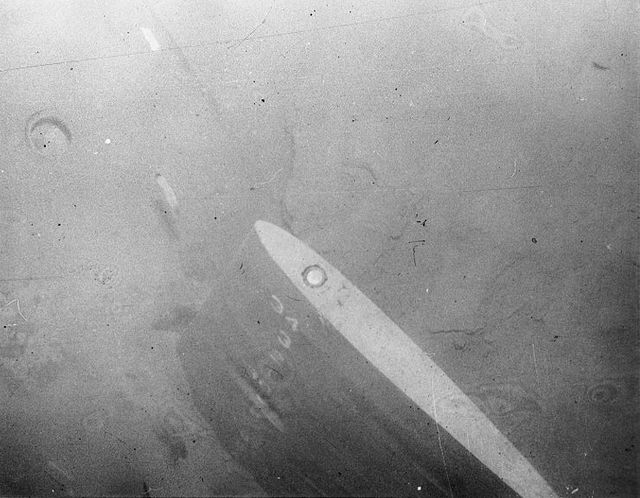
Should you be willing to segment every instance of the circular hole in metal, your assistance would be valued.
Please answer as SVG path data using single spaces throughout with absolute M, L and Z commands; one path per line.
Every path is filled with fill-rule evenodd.
M 303 280 L 307 286 L 314 288 L 320 287 L 326 282 L 327 278 L 326 272 L 318 265 L 311 265 L 304 270 L 302 274 Z
M 54 115 L 40 112 L 32 116 L 28 121 L 26 129 L 27 140 L 33 149 L 41 155 L 49 157 L 54 157 L 66 152 L 72 139 L 72 135 L 69 129 L 65 123 Z

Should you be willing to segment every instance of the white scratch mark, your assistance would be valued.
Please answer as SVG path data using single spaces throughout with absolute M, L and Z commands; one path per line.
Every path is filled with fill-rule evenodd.
M 266 24 L 267 19 L 275 5 L 275 0 L 273 0 L 273 2 L 261 22 L 254 27 L 247 35 L 236 44 L 228 48 L 232 48 L 234 49 L 236 48 L 246 41 L 257 31 L 259 27 L 265 24 Z
M 434 418 L 435 422 L 438 439 L 439 446 L 444 466 L 445 474 L 446 475 L 450 493 L 450 496 L 453 497 L 453 492 L 448 472 L 446 461 L 441 438 L 437 413 L 436 406 L 436 395 L 434 387 L 434 376 L 431 377 L 432 398 Z
M 25 317 L 22 312 L 21 312 L 19 299 L 16 298 L 8 302 L 2 306 L 0 308 L 1 309 L 9 306 L 15 303 L 16 307 L 16 309 L 19 315 L 25 322 L 28 321 Z M 39 232 L 37 235 L 40 236 Z
M 532 343 L 532 350 L 534 366 L 537 382 L 540 383 L 539 373 L 537 365 L 536 354 L 535 349 L 535 345 L 536 344 Z
M 174 214 L 177 214 L 178 206 L 178 201 L 175 192 L 168 182 L 166 178 L 160 174 L 156 172 L 156 181 L 158 184 L 169 207 Z
M 148 28 L 140 27 L 142 33 L 148 43 L 150 47 L 151 51 L 158 51 L 161 47 L 155 36 L 152 31 Z

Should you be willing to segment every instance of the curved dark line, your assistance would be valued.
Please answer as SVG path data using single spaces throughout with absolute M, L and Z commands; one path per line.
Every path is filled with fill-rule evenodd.
M 73 138 L 73 135 L 64 121 L 56 116 L 54 109 L 43 109 L 32 114 L 27 120 L 25 128 L 25 139 L 28 146 L 40 155 L 46 155 L 34 143 L 31 137 L 31 135 L 38 126 L 45 124 L 51 125 L 59 129 L 64 136 L 67 142 L 71 142 Z

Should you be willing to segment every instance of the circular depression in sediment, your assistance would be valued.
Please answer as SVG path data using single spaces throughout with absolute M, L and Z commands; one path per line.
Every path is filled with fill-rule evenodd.
M 54 157 L 66 152 L 70 145 L 72 139 L 72 135 L 68 127 L 61 118 L 54 113 L 45 111 L 41 111 L 28 118 L 26 129 L 26 138 L 31 148 L 43 156 Z
M 614 384 L 610 383 L 602 383 L 593 386 L 589 388 L 588 392 L 588 396 L 590 400 L 594 403 L 599 404 L 608 404 L 614 402 L 618 397 L 618 389 Z

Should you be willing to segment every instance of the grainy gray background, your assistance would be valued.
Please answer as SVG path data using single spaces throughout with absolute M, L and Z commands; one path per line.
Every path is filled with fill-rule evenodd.
M 638 315 L 637 273 L 638 161 L 637 4 L 619 0 L 450 2 L 323 2 L 283 0 L 242 2 L 192 0 L 136 1 L 13 1 L 0 4 L 0 322 L 0 493 L 142 494 L 144 481 L 151 496 L 260 492 L 247 474 L 228 458 L 190 402 L 174 343 L 217 281 L 232 253 L 257 218 L 273 219 L 320 251 L 399 324 L 477 403 L 564 496 L 633 496 L 637 495 Z M 164 176 L 179 201 L 173 210 L 154 175 Z

